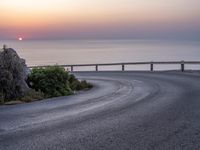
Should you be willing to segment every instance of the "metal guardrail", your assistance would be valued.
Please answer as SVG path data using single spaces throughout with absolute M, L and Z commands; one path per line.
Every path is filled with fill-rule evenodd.
M 169 64 L 180 65 L 181 71 L 184 72 L 185 70 L 185 66 L 186 64 L 195 65 L 200 65 L 200 61 L 168 61 L 164 62 L 158 61 L 154 62 L 152 61 L 150 62 L 132 62 L 116 63 L 110 63 L 94 64 L 80 64 L 64 65 L 59 65 L 57 66 L 64 67 L 70 67 L 72 72 L 74 71 L 74 67 L 84 67 L 93 66 L 95 67 L 95 71 L 96 71 L 100 70 L 97 68 L 100 66 L 120 66 L 122 67 L 122 71 L 125 71 L 125 66 L 130 65 L 150 65 L 150 71 L 154 71 L 154 65 L 164 65 Z M 43 66 L 31 66 L 28 68 L 34 68 L 43 67 L 47 67 L 50 65 L 45 65 Z

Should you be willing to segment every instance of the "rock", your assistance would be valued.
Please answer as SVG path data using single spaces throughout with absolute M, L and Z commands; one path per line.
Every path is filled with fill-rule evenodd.
M 0 99 L 10 100 L 13 99 L 19 98 L 23 96 L 30 90 L 26 82 L 26 80 L 30 71 L 25 63 L 25 60 L 20 58 L 14 49 L 4 47 L 3 50 L 0 51 Z

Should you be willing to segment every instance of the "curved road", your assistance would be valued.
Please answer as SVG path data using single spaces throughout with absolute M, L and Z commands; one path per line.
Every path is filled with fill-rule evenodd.
M 0 106 L 0 150 L 80 150 L 143 150 L 196 150 L 200 149 L 200 75 L 191 73 L 169 72 L 86 72 L 84 73 L 76 73 L 80 78 L 88 80 L 94 84 L 94 88 L 88 91 L 79 93 L 72 96 L 57 98 L 32 103 L 9 106 Z

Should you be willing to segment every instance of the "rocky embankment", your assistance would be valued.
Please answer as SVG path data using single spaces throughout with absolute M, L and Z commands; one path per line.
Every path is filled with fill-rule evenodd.
M 29 70 L 26 64 L 25 65 L 25 60 L 19 57 L 19 56 L 14 49 L 8 48 L 7 49 L 4 45 L 4 48 L 0 50 L 0 100 L 3 101 L 6 99 L 14 99 L 22 96 L 25 95 L 26 92 L 29 91 L 29 88 L 26 82 L 26 80 L 28 76 Z

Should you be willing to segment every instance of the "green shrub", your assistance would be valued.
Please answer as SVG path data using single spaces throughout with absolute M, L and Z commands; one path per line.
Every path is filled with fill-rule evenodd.
M 28 92 L 27 93 L 24 97 L 20 98 L 20 101 L 26 102 L 30 102 L 38 100 L 44 99 L 45 96 L 44 93 L 43 93 L 40 91 L 36 91 L 32 89 Z
M 44 95 L 45 98 L 56 97 L 69 95 L 73 94 L 73 91 L 77 91 L 90 88 L 92 87 L 92 85 L 88 83 L 84 80 L 85 81 L 79 81 L 73 74 L 69 74 L 63 67 L 55 66 L 48 66 L 50 67 L 36 68 L 32 69 L 31 73 L 28 78 L 28 83 L 31 88 L 37 91 L 40 91 L 45 94 Z M 25 98 L 30 99 L 34 98 L 32 97 L 34 96 L 25 96 L 27 97 L 23 98 L 25 101 Z M 35 94 L 36 93 L 32 94 L 35 95 Z
M 70 74 L 69 79 L 70 88 L 74 91 L 77 91 L 89 88 L 93 87 L 89 85 L 92 85 L 88 83 L 84 80 L 85 81 L 80 81 L 77 79 L 76 78 L 73 74 Z
M 84 80 L 80 82 L 81 88 L 82 89 L 89 89 L 93 87 L 92 84 L 89 83 L 85 80 Z
M 76 77 L 72 74 L 69 75 L 69 80 L 68 80 L 70 84 L 74 82 L 75 81 L 77 81 Z
M 76 80 L 74 80 L 70 85 L 70 86 L 73 91 L 77 91 L 81 90 L 81 88 L 80 81 Z
M 57 66 L 48 66 L 50 67 L 40 68 L 36 68 L 32 69 L 31 73 L 28 78 L 28 82 L 29 86 L 37 91 L 40 91 L 44 93 L 45 97 L 55 97 L 68 95 L 72 94 L 72 91 L 70 87 L 69 86 L 69 81 L 68 83 L 69 76 L 68 72 L 66 72 L 64 68 Z

